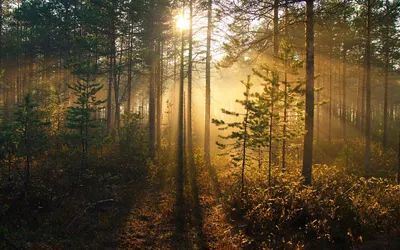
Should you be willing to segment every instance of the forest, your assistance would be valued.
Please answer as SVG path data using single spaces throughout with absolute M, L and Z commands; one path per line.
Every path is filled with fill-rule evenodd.
M 0 249 L 400 249 L 400 0 L 60 0 L 0 0 Z

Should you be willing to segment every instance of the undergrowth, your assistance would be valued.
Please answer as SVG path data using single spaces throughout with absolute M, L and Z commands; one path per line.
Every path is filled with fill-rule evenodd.
M 224 190 L 223 199 L 225 207 L 238 228 L 238 235 L 244 248 L 252 249 L 256 248 L 277 249 L 318 249 L 329 248 L 352 249 L 378 238 L 384 238 L 385 243 L 398 247 L 399 243 L 392 239 L 400 238 L 400 186 L 395 184 L 393 178 L 372 177 L 368 178 L 361 177 L 359 169 L 354 166 L 331 166 L 316 164 L 313 168 L 313 186 L 304 186 L 300 171 L 302 166 L 294 166 L 285 173 L 278 171 L 278 166 L 274 167 L 272 175 L 273 179 L 272 186 L 268 186 L 266 169 L 255 167 L 247 167 L 245 192 L 241 194 L 238 183 L 237 170 L 228 166 L 222 167 L 219 177 Z M 391 167 L 386 164 L 383 171 L 374 171 L 383 176 L 390 176 Z M 377 150 L 375 159 L 390 160 L 390 152 L 382 158 L 381 151 Z M 339 155 L 335 161 L 343 162 Z

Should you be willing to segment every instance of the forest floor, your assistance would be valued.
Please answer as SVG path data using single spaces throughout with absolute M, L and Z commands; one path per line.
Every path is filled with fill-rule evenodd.
M 178 232 L 176 228 L 174 212 L 176 202 L 174 192 L 175 188 L 173 182 L 164 182 L 164 185 L 152 185 L 142 189 L 140 196 L 135 199 L 137 201 L 130 210 L 129 216 L 126 220 L 125 225 L 116 231 L 116 238 L 118 242 L 117 249 L 233 249 L 240 248 L 238 242 L 233 242 L 234 236 L 238 231 L 236 227 L 225 213 L 222 202 L 219 198 L 220 194 L 219 188 L 217 182 L 204 181 L 216 178 L 209 173 L 216 173 L 212 170 L 210 171 L 200 171 L 201 175 L 197 179 L 202 181 L 197 181 L 199 193 L 199 197 L 195 198 L 185 184 L 185 207 L 184 211 L 185 226 L 183 232 Z
M 106 177 L 98 178 L 106 175 L 97 173 L 90 181 L 86 180 L 82 186 L 58 201 L 54 201 L 47 209 L 44 203 L 42 210 L 22 209 L 18 215 L 11 213 L 14 217 L 9 218 L 15 222 L 4 239 L 0 241 L 0 249 L 259 249 L 256 244 L 252 244 L 252 237 L 246 234 L 246 224 L 229 211 L 230 207 L 224 204 L 226 193 L 221 194 L 221 190 L 228 189 L 224 185 L 224 168 L 220 168 L 218 174 L 213 167 L 206 167 L 199 163 L 197 170 L 198 174 L 196 183 L 198 190 L 197 196 L 188 181 L 185 182 L 184 193 L 184 230 L 178 230 L 176 223 L 176 188 L 171 168 L 163 167 L 161 171 L 169 169 L 161 174 L 149 174 L 125 176 L 116 170 Z M 400 244 L 390 245 L 384 237 L 377 237 L 364 243 L 360 246 L 355 249 L 399 249 Z M 134 180 L 132 176 L 143 176 Z M 98 201 L 112 201 L 99 204 Z M 157 169 L 161 166 L 153 166 Z
M 219 186 L 214 169 L 206 168 L 202 166 L 197 177 L 198 197 L 194 197 L 188 182 L 185 183 L 184 220 L 184 230 L 178 231 L 176 224 L 176 200 L 175 192 L 176 188 L 172 172 L 162 175 L 152 179 L 151 174 L 142 176 L 146 178 L 132 179 L 115 169 L 110 175 L 102 173 L 93 174 L 91 178 L 72 188 L 70 193 L 67 188 L 55 187 L 61 194 L 57 199 L 46 204 L 36 205 L 33 201 L 25 202 L 16 202 L 9 210 L 7 233 L 0 240 L 0 249 L 240 249 L 240 242 L 235 242 L 239 231 L 237 225 L 230 220 L 220 196 Z

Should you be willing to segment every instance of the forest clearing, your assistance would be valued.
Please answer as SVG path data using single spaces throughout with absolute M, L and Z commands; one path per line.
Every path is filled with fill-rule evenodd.
M 0 5 L 0 249 L 400 249 L 400 1 L 395 0 L 101 0 L 1 0 Z

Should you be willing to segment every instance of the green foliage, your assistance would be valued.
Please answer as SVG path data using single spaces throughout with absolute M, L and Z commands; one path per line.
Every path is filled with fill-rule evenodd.
M 143 123 L 143 119 L 140 113 L 125 113 L 122 117 L 122 126 L 120 130 L 120 135 L 119 144 L 121 156 L 125 159 L 130 159 L 131 161 L 140 162 L 145 164 L 145 160 L 147 156 L 147 132 Z
M 253 102 L 250 98 L 250 90 L 252 85 L 250 82 L 250 76 L 247 82 L 242 81 L 242 83 L 245 87 L 246 91 L 244 94 L 246 100 L 236 100 L 237 103 L 239 103 L 244 107 L 245 113 L 243 114 L 222 109 L 222 113 L 230 116 L 239 117 L 243 118 L 239 121 L 229 122 L 229 123 L 222 120 L 212 119 L 212 123 L 213 123 L 217 126 L 219 130 L 229 130 L 229 135 L 219 135 L 219 137 L 229 142 L 227 143 L 222 143 L 217 141 L 217 145 L 220 149 L 225 151 L 221 155 L 229 155 L 235 165 L 239 165 L 240 162 L 245 161 L 246 153 L 245 144 L 254 137 L 250 134 L 250 130 L 247 129 L 249 125 L 251 114 L 252 108 Z M 246 162 L 243 164 L 247 164 Z
M 304 132 L 303 126 L 304 116 L 303 112 L 304 108 L 304 82 L 295 78 L 303 63 L 293 49 L 292 45 L 282 39 L 281 46 L 281 53 L 279 59 L 284 69 L 283 72 L 273 69 L 266 64 L 261 65 L 258 69 L 253 69 L 253 73 L 262 80 L 263 92 L 250 93 L 250 86 L 243 83 L 246 87 L 245 100 L 236 100 L 243 108 L 244 114 L 223 109 L 222 112 L 227 115 L 235 117 L 244 117 L 241 121 L 237 119 L 233 122 L 228 123 L 223 120 L 219 120 L 213 119 L 213 123 L 222 131 L 227 131 L 228 135 L 219 135 L 220 138 L 224 139 L 227 143 L 216 142 L 219 149 L 224 150 L 223 155 L 229 155 L 235 165 L 247 158 L 246 165 L 250 165 L 254 162 L 258 163 L 259 167 L 262 167 L 265 157 L 262 152 L 269 151 L 268 155 L 269 169 L 271 169 L 271 162 L 273 158 L 272 148 L 281 141 L 285 140 L 286 145 L 300 138 Z M 245 140 L 247 149 L 245 156 L 243 150 Z
M 73 129 L 81 131 L 80 134 L 86 133 L 89 128 L 96 128 L 100 126 L 99 120 L 92 116 L 100 109 L 99 105 L 106 101 L 100 100 L 96 100 L 96 93 L 100 91 L 104 86 L 97 83 L 90 84 L 88 80 L 83 80 L 83 83 L 80 81 L 73 85 L 68 85 L 69 88 L 74 91 L 74 95 L 77 96 L 77 100 L 74 102 L 76 105 L 69 108 L 67 118 L 68 120 L 67 127 Z
M 335 139 L 330 142 L 326 141 L 321 141 L 319 145 L 315 150 L 315 162 L 324 162 L 341 167 L 349 174 L 354 174 L 359 176 L 363 176 L 365 172 L 364 163 L 365 159 L 364 155 L 365 151 L 359 149 L 364 147 L 364 140 L 358 139 L 353 139 L 345 141 L 342 139 Z M 370 176 L 392 179 L 394 179 L 397 168 L 397 153 L 395 150 L 391 149 L 384 150 L 383 146 L 375 143 L 371 145 L 371 167 Z
M 400 222 L 400 187 L 385 179 L 377 178 L 367 179 L 353 175 L 348 175 L 343 168 L 323 165 L 315 165 L 313 174 L 314 178 L 313 187 L 303 186 L 301 173 L 297 171 L 283 173 L 275 172 L 275 186 L 267 187 L 263 182 L 259 182 L 257 178 L 251 178 L 255 181 L 250 186 L 244 204 L 236 201 L 244 198 L 234 193 L 228 193 L 224 196 L 227 200 L 228 208 L 237 216 L 241 216 L 244 221 L 248 247 L 282 248 L 290 248 L 294 246 L 302 246 L 299 248 L 327 248 L 345 246 L 356 246 L 364 241 L 381 234 L 389 238 L 399 237 L 400 231 L 398 226 Z M 231 181 L 226 179 L 229 185 L 233 185 Z M 255 175 L 253 171 L 247 175 Z
M 96 116 L 96 112 L 102 108 L 98 107 L 106 101 L 102 100 L 96 100 L 96 94 L 104 87 L 97 83 L 90 83 L 89 78 L 85 78 L 72 85 L 67 86 L 72 90 L 74 94 L 77 98 L 75 102 L 74 101 L 75 106 L 69 107 L 67 115 L 67 127 L 78 132 L 74 134 L 75 138 L 79 140 L 82 155 L 81 156 L 82 165 L 86 164 L 87 159 L 88 149 L 89 143 L 94 136 L 94 134 L 89 131 L 101 127 L 101 122 Z
M 43 151 L 43 147 L 47 140 L 47 134 L 45 130 L 50 124 L 48 121 L 45 121 L 44 113 L 40 110 L 38 105 L 32 99 L 31 95 L 27 94 L 24 98 L 22 103 L 18 104 L 17 108 L 14 114 L 15 118 L 14 119 L 16 132 L 19 139 L 18 148 L 22 150 L 23 155 L 29 154 L 33 155 L 37 155 L 38 153 Z

